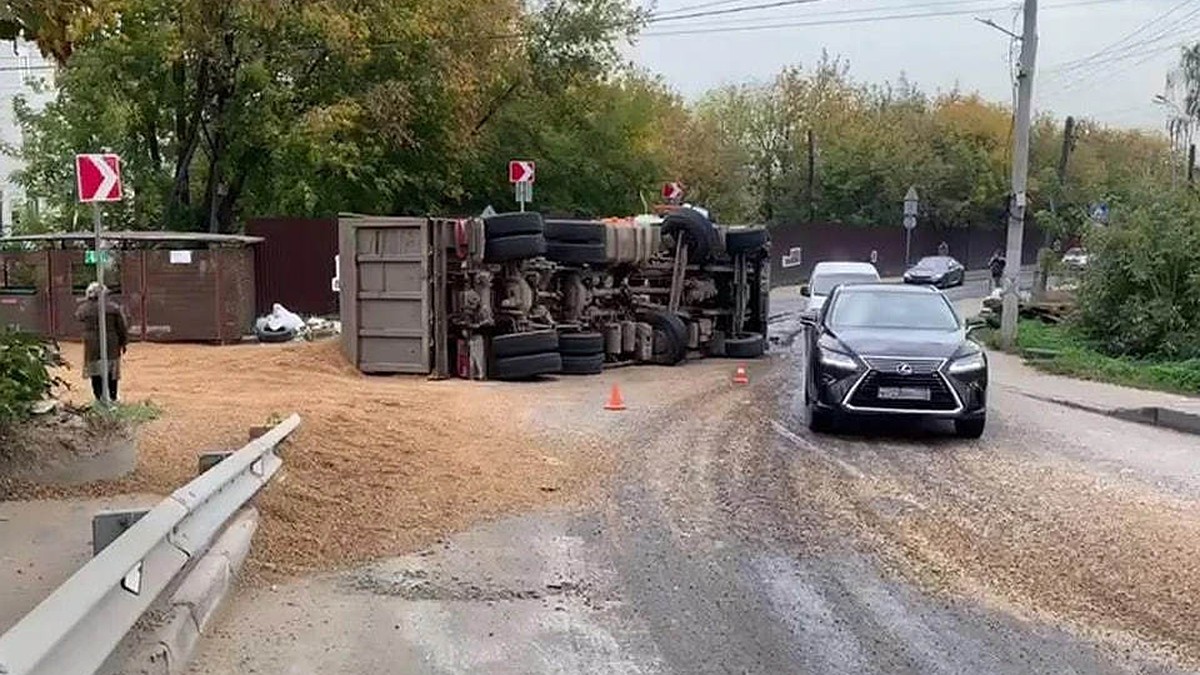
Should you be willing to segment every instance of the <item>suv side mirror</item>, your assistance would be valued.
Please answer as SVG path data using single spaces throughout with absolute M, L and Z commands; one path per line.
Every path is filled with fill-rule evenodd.
M 811 292 L 810 288 L 808 284 L 803 284 L 800 288 L 800 294 L 805 297 L 811 297 Z

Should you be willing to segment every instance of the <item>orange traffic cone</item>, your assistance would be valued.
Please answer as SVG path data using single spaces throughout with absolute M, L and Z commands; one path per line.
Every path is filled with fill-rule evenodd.
M 626 409 L 618 383 L 613 383 L 609 400 L 605 405 L 603 409 L 613 411 L 621 411 Z
M 739 365 L 736 370 L 732 380 L 734 384 L 742 385 L 749 384 L 750 381 L 746 369 L 744 365 Z

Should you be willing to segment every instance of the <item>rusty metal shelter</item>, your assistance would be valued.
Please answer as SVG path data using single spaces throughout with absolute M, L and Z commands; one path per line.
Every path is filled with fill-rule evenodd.
M 180 232 L 105 232 L 106 282 L 112 297 L 124 306 L 133 340 L 235 343 L 251 330 L 255 314 L 255 275 L 253 246 L 263 241 L 260 237 Z M 0 324 L 60 339 L 78 339 L 83 328 L 73 316 L 88 284 L 95 279 L 94 236 L 86 231 L 12 236 L 0 240 Z

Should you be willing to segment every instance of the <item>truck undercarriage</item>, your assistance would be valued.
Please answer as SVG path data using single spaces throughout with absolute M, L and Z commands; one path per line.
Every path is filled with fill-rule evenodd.
M 608 367 L 641 363 L 675 365 L 691 357 L 718 356 L 747 359 L 761 356 L 766 343 L 769 287 L 769 240 L 764 227 L 716 227 L 700 211 L 679 207 L 660 217 L 648 216 L 603 221 L 545 220 L 537 213 L 514 213 L 462 220 L 436 219 L 427 220 L 429 304 L 427 371 L 438 377 L 455 376 L 474 379 L 521 379 L 549 373 L 591 374 Z M 358 312 L 357 303 L 343 301 L 343 322 L 347 311 Z M 348 238 L 343 236 L 342 264 L 356 255 L 345 250 Z M 355 364 L 368 373 L 390 370 L 365 367 L 361 360 Z

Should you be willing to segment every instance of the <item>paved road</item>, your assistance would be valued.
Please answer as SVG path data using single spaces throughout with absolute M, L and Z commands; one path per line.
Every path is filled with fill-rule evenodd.
M 535 418 L 543 441 L 573 442 L 581 435 L 607 437 L 615 472 L 598 497 L 575 509 L 524 514 L 476 527 L 427 551 L 343 572 L 243 590 L 202 645 L 193 673 L 1192 673 L 1200 660 L 1200 474 L 1195 439 L 1045 403 L 1016 392 L 1037 382 L 996 382 L 985 438 L 964 442 L 938 427 L 864 427 L 836 436 L 812 436 L 805 428 L 795 389 L 800 355 L 787 348 L 750 366 L 751 386 L 730 386 L 727 363 L 707 362 L 672 370 L 636 369 L 620 374 L 631 411 L 602 417 L 578 380 L 547 385 L 547 405 Z

